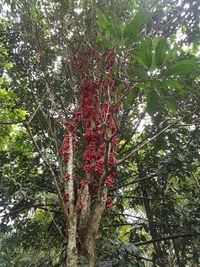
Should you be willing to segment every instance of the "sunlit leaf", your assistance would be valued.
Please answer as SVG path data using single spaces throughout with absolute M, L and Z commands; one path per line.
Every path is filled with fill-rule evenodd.
M 144 27 L 144 25 L 148 22 L 149 16 L 148 12 L 144 9 L 140 9 L 136 15 L 133 18 L 130 23 L 128 23 L 126 27 L 124 32 L 124 36 L 127 41 L 129 44 L 135 41 L 138 34 Z
M 166 51 L 167 53 L 168 45 L 166 39 L 162 38 L 159 38 L 159 40 L 156 47 L 155 52 L 155 62 L 158 67 L 162 66 L 164 63 L 166 59 L 166 54 L 167 56 Z
M 198 63 L 194 60 L 183 60 L 179 62 L 178 62 L 170 67 L 168 71 L 167 72 L 168 75 L 181 75 L 179 76 L 189 75 L 194 72 L 198 69 Z

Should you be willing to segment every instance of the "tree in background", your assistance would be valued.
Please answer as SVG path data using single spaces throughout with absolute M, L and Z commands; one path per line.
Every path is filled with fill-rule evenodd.
M 1 28 L 1 38 L 0 123 L 2 127 L 1 137 L 1 188 L 2 266 L 94 266 L 96 258 L 101 262 L 106 261 L 116 266 L 199 266 L 199 228 L 198 224 L 199 216 L 199 147 L 199 84 L 198 42 L 199 38 L 199 1 L 126 1 L 30 1 L 21 0 L 2 2 Z

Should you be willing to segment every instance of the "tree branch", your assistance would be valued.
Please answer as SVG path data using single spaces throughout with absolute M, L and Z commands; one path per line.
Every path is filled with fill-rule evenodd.
M 26 128 L 33 143 L 39 154 L 43 160 L 45 165 L 47 168 L 50 174 L 51 179 L 55 187 L 60 203 L 63 210 L 66 221 L 68 221 L 68 215 L 67 210 L 64 203 L 60 187 L 57 181 L 56 176 L 51 166 L 51 165 L 46 158 L 39 147 L 36 141 L 28 124 L 29 123 L 25 123 L 25 128 Z
M 172 240 L 176 239 L 189 237 L 193 235 L 191 232 L 190 234 L 186 234 L 174 235 L 163 237 L 161 237 L 156 239 L 146 240 L 148 241 L 134 243 L 135 246 L 141 246 L 155 243 L 168 240 Z M 197 232 L 198 236 L 200 233 L 198 234 Z
M 15 121 L 17 122 L 12 121 L 8 122 L 0 122 L 0 125 L 7 125 L 18 124 L 26 122 L 26 120 L 21 120 L 19 121 Z
M 2 211 L 1 209 L 0 213 L 5 213 L 2 215 L 0 215 L 0 217 L 4 217 L 11 216 L 14 214 L 19 213 L 31 208 L 40 209 L 47 211 L 49 211 L 53 213 L 59 214 L 63 214 L 62 212 L 55 210 L 54 210 L 47 208 L 47 206 L 43 204 L 35 204 L 31 205 L 22 205 L 19 209 L 15 210 L 11 210 L 11 211 L 7 213 L 4 208 Z
M 148 144 L 152 141 L 156 139 L 159 136 L 166 131 L 171 127 L 175 125 L 182 120 L 182 118 L 180 119 L 175 121 L 174 123 L 167 126 L 159 132 L 152 137 L 148 139 L 148 140 L 141 144 L 137 146 L 136 147 L 133 151 L 120 160 L 116 163 L 115 168 L 126 160 L 130 158 L 142 148 Z
M 119 189 L 133 184 L 140 183 L 146 180 L 148 180 L 152 178 L 154 178 L 158 175 L 155 174 L 152 174 L 152 175 L 139 179 L 134 180 L 128 183 L 120 185 L 120 182 L 118 187 L 118 183 L 114 185 L 116 187 L 114 187 L 109 191 L 114 191 L 117 189 L 115 188 Z M 132 177 L 128 177 L 127 179 L 130 178 Z

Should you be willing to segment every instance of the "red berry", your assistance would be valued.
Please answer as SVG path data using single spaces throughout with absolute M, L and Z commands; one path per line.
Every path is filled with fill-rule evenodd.
M 111 209 L 113 204 L 112 201 L 111 197 L 110 199 L 109 197 L 106 202 L 105 208 L 107 209 Z

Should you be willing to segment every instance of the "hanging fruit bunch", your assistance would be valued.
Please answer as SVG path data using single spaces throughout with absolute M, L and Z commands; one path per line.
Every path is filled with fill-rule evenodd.
M 116 100 L 117 93 L 115 91 L 115 80 L 112 75 L 112 68 L 115 58 L 113 50 L 109 49 L 103 54 L 88 50 L 84 52 L 76 52 L 72 61 L 72 67 L 79 74 L 80 82 L 76 93 L 77 101 L 77 106 L 71 111 L 72 117 L 66 123 L 66 130 L 60 151 L 64 162 L 67 164 L 69 163 L 70 153 L 69 149 L 70 145 L 70 135 L 72 139 L 73 150 L 76 150 L 77 142 L 84 142 L 80 145 L 85 148 L 82 154 L 82 160 L 83 164 L 82 169 L 84 175 L 82 179 L 71 178 L 68 172 L 65 176 L 65 180 L 76 179 L 77 189 L 76 193 L 77 197 L 75 206 L 78 213 L 80 213 L 84 207 L 84 199 L 89 198 L 84 195 L 86 186 L 91 200 L 96 198 L 102 192 L 102 188 L 107 188 L 112 187 L 114 178 L 116 174 L 115 166 L 117 162 L 115 152 L 119 142 L 118 135 L 118 127 L 116 121 L 119 111 L 119 107 Z M 112 199 L 108 197 L 105 207 L 107 209 L 112 207 Z M 81 126 L 82 132 L 82 138 L 77 139 L 77 129 Z M 70 196 L 69 192 L 65 192 L 64 198 L 65 202 L 69 201 Z M 96 74 L 91 75 L 90 70 L 92 66 L 96 68 Z

